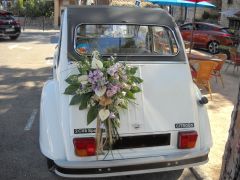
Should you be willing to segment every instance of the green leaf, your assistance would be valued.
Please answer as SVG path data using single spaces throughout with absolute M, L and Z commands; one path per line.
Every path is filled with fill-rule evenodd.
M 115 116 L 119 119 L 120 119 L 120 115 L 119 112 L 115 112 Z
M 65 90 L 64 94 L 69 95 L 75 95 L 77 90 L 78 90 L 79 86 L 77 85 L 69 85 Z
M 131 89 L 132 94 L 133 93 L 137 93 L 142 91 L 141 90 L 138 86 L 133 86 Z
M 127 91 L 125 97 L 129 98 L 130 99 L 135 99 L 134 95 L 131 91 Z
M 85 93 L 87 94 L 82 94 L 81 97 L 80 105 L 79 106 L 79 110 L 81 110 L 86 109 L 90 99 L 92 95 L 92 93 Z
M 111 66 L 111 62 L 109 61 L 103 61 L 103 65 L 105 68 L 109 68 Z
M 74 84 L 77 85 L 75 84 L 79 85 L 78 78 L 78 76 L 76 75 L 70 75 L 65 81 L 69 84 L 73 84 L 72 85 Z
M 132 81 L 138 84 L 142 83 L 144 81 L 140 78 L 135 76 L 132 76 L 130 77 Z
M 130 72 L 133 76 L 136 72 L 138 68 L 136 67 L 131 67 Z
M 128 109 L 127 106 L 128 105 L 123 104 L 119 104 L 118 106 L 124 109 Z
M 87 125 L 89 125 L 95 118 L 96 120 L 96 118 L 98 114 L 98 106 L 97 105 L 90 107 L 90 108 L 87 115 Z
M 71 100 L 70 105 L 75 105 L 80 103 L 81 101 L 81 95 L 77 95 L 79 94 L 75 95 L 74 95 Z

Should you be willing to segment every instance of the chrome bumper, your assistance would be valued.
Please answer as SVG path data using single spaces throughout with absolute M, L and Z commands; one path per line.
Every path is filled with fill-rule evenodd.
M 55 173 L 61 176 L 66 177 L 83 177 L 83 178 L 119 176 L 124 175 L 138 174 L 151 173 L 163 171 L 168 171 L 172 170 L 183 169 L 189 167 L 197 166 L 206 163 L 208 160 L 208 151 L 198 153 L 172 156 L 170 157 L 163 156 L 157 157 L 139 158 L 133 159 L 111 160 L 84 162 L 78 162 L 58 161 L 54 161 L 55 165 Z

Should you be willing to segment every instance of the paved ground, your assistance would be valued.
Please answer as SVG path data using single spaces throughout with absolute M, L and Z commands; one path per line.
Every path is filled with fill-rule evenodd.
M 0 179 L 9 180 L 13 179 L 22 180 L 43 179 L 52 180 L 63 179 L 48 172 L 46 166 L 46 162 L 39 149 L 38 138 L 38 123 L 40 95 L 44 80 L 45 82 L 51 75 L 51 69 L 49 63 L 44 58 L 52 56 L 56 44 L 51 44 L 56 38 L 56 32 L 54 31 L 41 32 L 33 31 L 30 31 L 23 33 L 17 41 L 12 41 L 4 39 L 0 39 L 0 123 Z M 151 175 L 144 175 L 113 178 L 109 178 L 107 179 L 126 180 L 147 180 L 145 179 L 154 180 L 177 180 L 196 180 L 188 169 L 185 169 L 181 176 L 181 172 L 177 171 L 164 173 L 159 173 Z M 33 115 L 36 114 L 35 118 L 31 118 L 31 115 Z M 35 122 L 30 121 L 35 119 Z
M 227 64 L 225 64 L 222 71 L 224 82 L 225 87 L 223 88 L 219 80 L 218 79 L 218 84 L 214 78 L 211 82 L 213 93 L 213 101 L 210 100 L 207 106 L 208 108 L 208 112 L 210 120 L 211 127 L 213 139 L 213 146 L 209 155 L 209 161 L 206 165 L 200 166 L 200 170 L 205 173 L 206 176 L 214 180 L 218 180 L 220 175 L 221 166 L 223 153 L 224 153 L 225 144 L 228 136 L 228 131 L 230 126 L 231 118 L 231 114 L 237 97 L 237 93 L 240 80 L 240 70 L 233 72 L 233 65 L 230 65 L 227 71 L 226 70 Z M 206 94 L 206 90 L 202 92 Z

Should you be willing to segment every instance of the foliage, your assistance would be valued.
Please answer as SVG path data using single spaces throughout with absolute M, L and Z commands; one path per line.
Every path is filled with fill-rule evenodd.
M 12 9 L 10 10 L 14 13 L 12 14 L 23 15 L 25 11 L 24 2 L 23 0 L 20 0 L 16 1 L 16 2 Z
M 205 22 L 217 24 L 218 22 L 219 17 L 219 13 L 214 11 L 213 10 L 210 14 L 208 11 L 204 11 L 204 13 L 203 13 L 201 18 L 196 20 L 197 21 L 201 22 L 203 21 Z
M 209 12 L 205 11 L 204 12 L 202 15 L 202 19 L 208 19 L 210 16 Z
M 128 102 L 134 102 L 135 98 L 135 93 L 142 92 L 138 85 L 144 81 L 135 75 L 137 71 L 138 67 L 131 67 L 123 63 L 117 62 L 116 58 L 112 57 L 107 59 L 103 59 L 100 55 L 98 51 L 93 51 L 92 58 L 82 55 L 80 59 L 73 59 L 77 65 L 79 73 L 71 75 L 66 79 L 68 85 L 64 93 L 67 95 L 72 95 L 70 105 L 78 105 L 80 111 L 81 110 L 88 109 L 87 120 L 87 124 L 91 123 L 96 119 L 101 122 L 101 126 L 104 126 L 108 133 L 107 134 L 106 143 L 110 148 L 112 145 L 115 138 L 116 140 L 118 134 L 117 129 L 119 127 L 120 121 L 119 110 L 128 108 Z
M 51 17 L 53 15 L 54 7 L 54 3 L 53 1 L 39 0 L 26 0 L 28 1 L 21 0 L 17 0 L 13 7 L 12 7 L 11 11 L 16 15 L 20 16 L 37 17 L 43 16 L 47 17 Z

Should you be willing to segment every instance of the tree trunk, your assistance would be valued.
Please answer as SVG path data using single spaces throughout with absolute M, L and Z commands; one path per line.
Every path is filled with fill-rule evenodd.
M 223 158 L 220 180 L 240 180 L 240 85 L 239 88 L 238 96 L 236 104 L 232 113 L 230 129 L 229 128 L 229 133 L 228 140 L 225 146 L 225 150 Z

